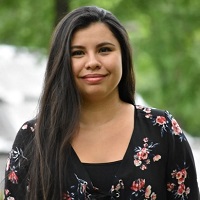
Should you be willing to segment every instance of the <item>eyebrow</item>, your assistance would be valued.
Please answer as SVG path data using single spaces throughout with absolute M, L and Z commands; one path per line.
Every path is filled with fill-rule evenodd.
M 103 43 L 99 43 L 96 47 L 98 48 L 102 46 L 108 45 L 115 46 L 113 43 L 107 42 L 101 42 Z M 85 47 L 81 45 L 75 45 L 71 46 L 71 49 L 77 48 L 78 49 L 84 49 Z

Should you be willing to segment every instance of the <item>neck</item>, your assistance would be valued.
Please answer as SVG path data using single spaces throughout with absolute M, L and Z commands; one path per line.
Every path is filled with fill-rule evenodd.
M 118 98 L 114 97 L 109 99 L 98 101 L 91 102 L 93 101 L 86 101 L 82 102 L 80 125 L 80 126 L 85 127 L 83 126 L 88 126 L 95 127 L 100 126 L 114 119 L 115 116 L 118 116 L 122 107 L 125 103 Z

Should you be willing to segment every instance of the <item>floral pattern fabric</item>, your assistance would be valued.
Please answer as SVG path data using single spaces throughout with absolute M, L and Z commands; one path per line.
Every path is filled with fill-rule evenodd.
M 100 186 L 93 184 L 87 172 L 72 147 L 72 152 L 67 173 L 66 187 L 63 193 L 63 200 L 88 200 L 103 199 L 140 200 L 200 200 L 195 165 L 190 146 L 182 130 L 177 122 L 169 112 L 142 106 L 135 106 L 135 127 L 129 145 L 122 161 L 114 177 L 109 191 L 102 191 Z M 25 123 L 20 129 L 17 135 L 11 151 L 8 158 L 5 171 L 5 179 L 4 200 L 24 200 L 27 192 L 29 192 L 27 172 L 30 160 L 25 154 L 24 150 L 26 145 L 34 138 L 34 134 L 35 120 Z

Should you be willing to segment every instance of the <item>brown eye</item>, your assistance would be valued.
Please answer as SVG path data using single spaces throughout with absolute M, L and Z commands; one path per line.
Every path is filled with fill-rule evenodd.
M 99 52 L 101 53 L 101 52 L 103 53 L 106 52 L 104 53 L 112 51 L 111 48 L 107 47 L 104 47 L 100 48 Z
M 75 50 L 77 51 L 72 51 L 71 56 L 75 57 L 79 57 L 85 54 L 84 53 L 84 52 L 80 50 Z

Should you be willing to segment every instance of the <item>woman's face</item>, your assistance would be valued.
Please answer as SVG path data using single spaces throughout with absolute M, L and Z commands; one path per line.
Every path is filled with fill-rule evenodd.
M 93 23 L 89 26 L 87 28 L 81 29 L 75 32 L 72 38 L 71 47 L 71 55 L 72 67 L 76 84 L 78 88 L 83 99 L 88 100 L 95 100 L 103 98 L 113 97 L 114 95 L 118 95 L 118 85 L 121 79 L 122 75 L 122 60 L 120 44 L 108 27 L 104 24 L 99 22 L 97 23 Z

